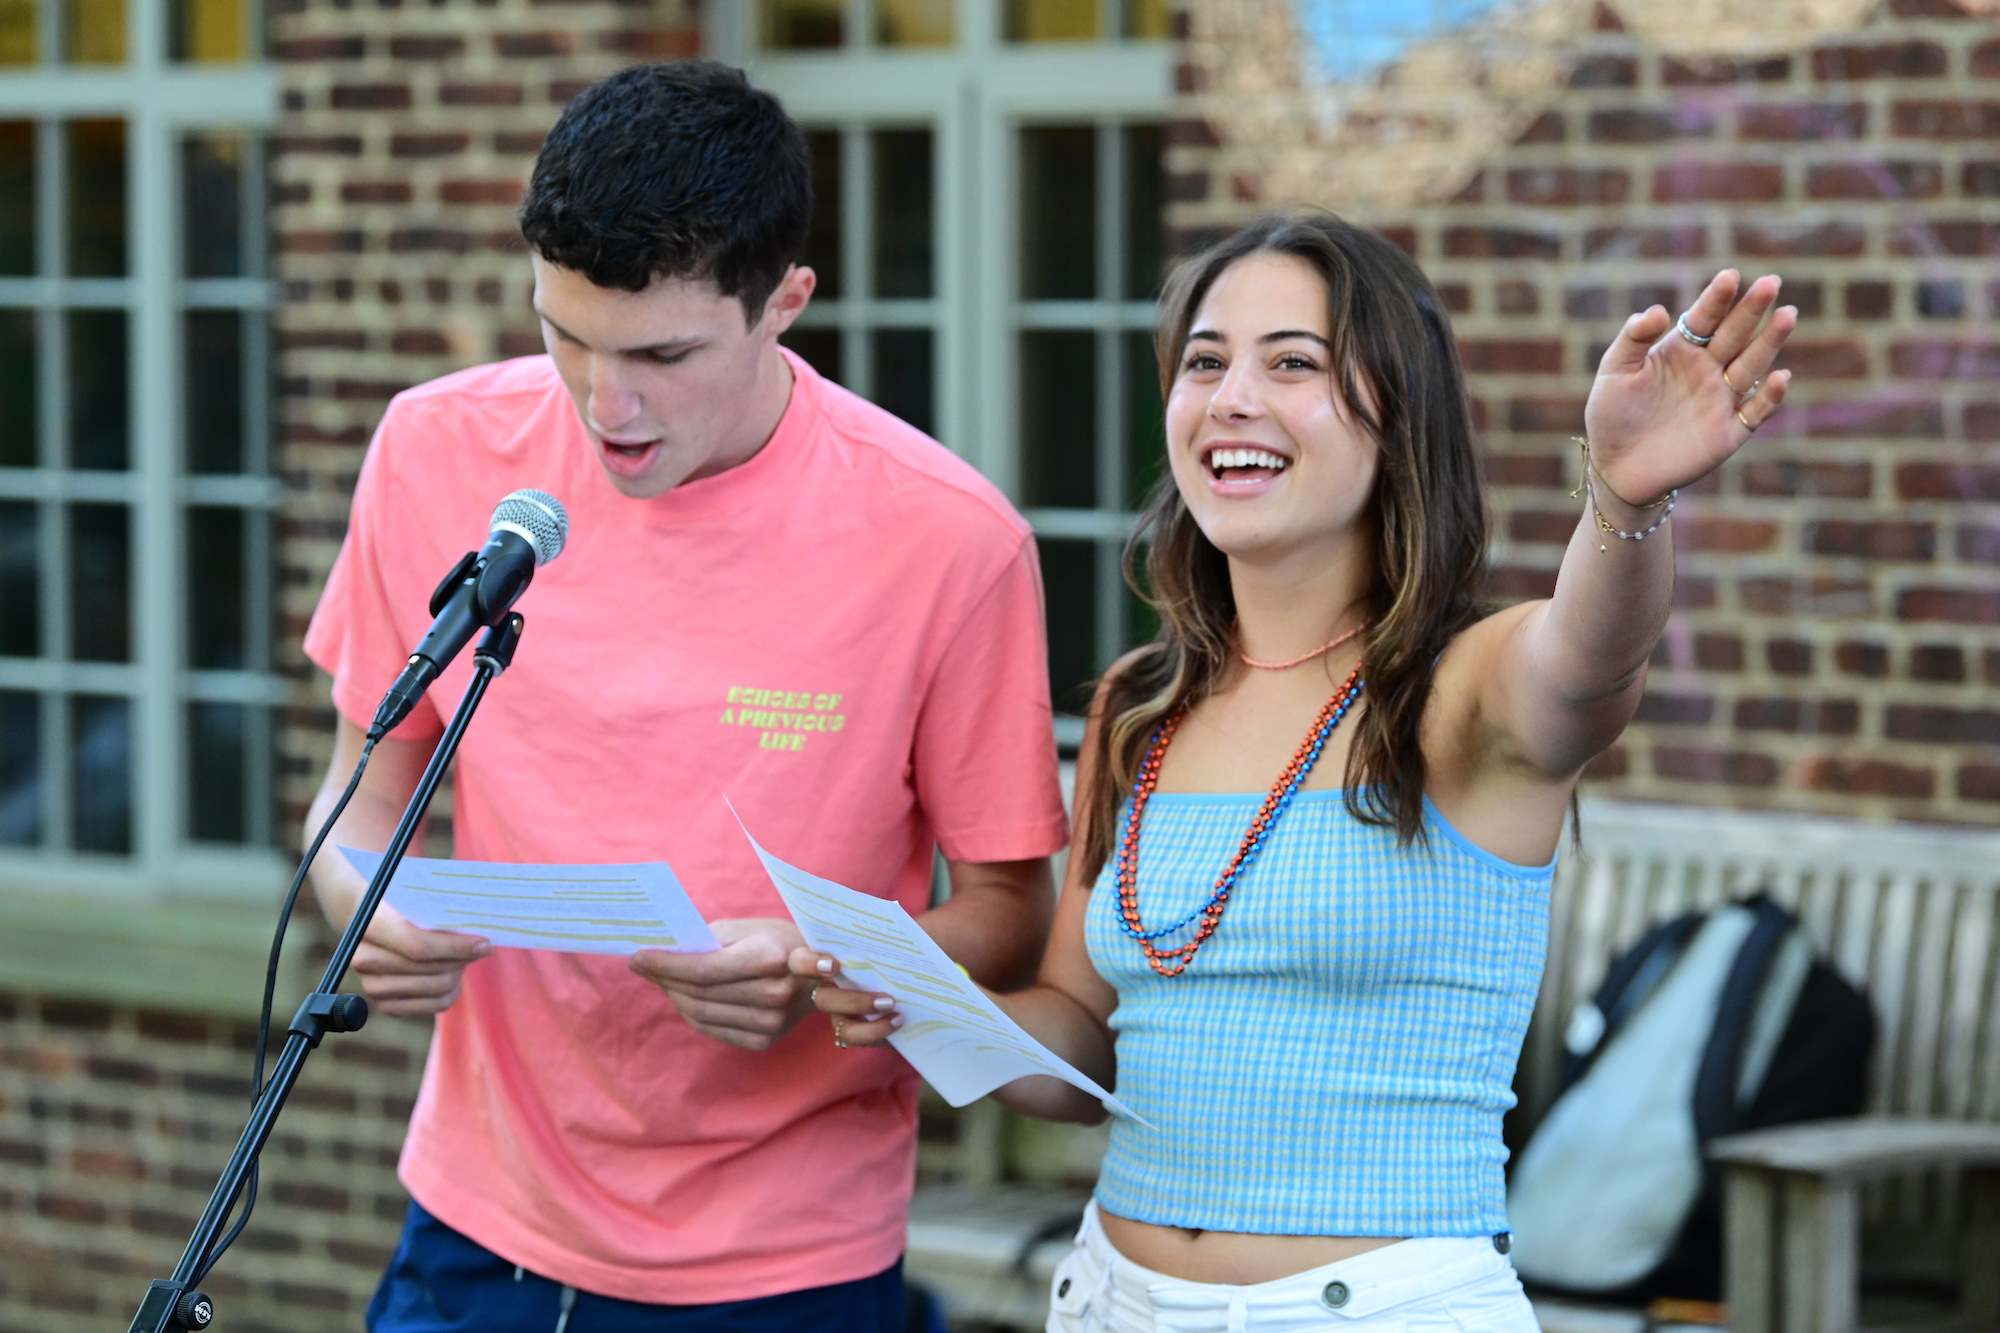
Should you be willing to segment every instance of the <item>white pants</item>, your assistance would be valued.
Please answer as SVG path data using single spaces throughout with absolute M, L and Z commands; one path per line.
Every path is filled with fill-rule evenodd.
M 1488 1237 L 1411 1239 L 1275 1281 L 1246 1286 L 1195 1283 L 1167 1276 L 1132 1263 L 1117 1252 L 1101 1228 L 1094 1200 L 1088 1207 L 1073 1252 L 1058 1266 L 1052 1282 L 1048 1333 L 1540 1333 L 1535 1318 L 1512 1267 Z

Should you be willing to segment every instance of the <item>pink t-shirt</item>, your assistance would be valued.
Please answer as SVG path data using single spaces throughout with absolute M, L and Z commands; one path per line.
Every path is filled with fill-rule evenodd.
M 463 741 L 456 775 L 455 851 L 462 858 L 523 863 L 668 861 L 708 919 L 786 915 L 723 800 L 727 796 L 769 850 L 813 872 L 922 912 L 928 904 L 934 839 L 948 857 L 973 863 L 1042 857 L 1063 845 L 1035 546 L 1025 523 L 995 488 L 945 448 L 790 358 L 796 387 L 771 441 L 745 465 L 644 501 L 614 491 L 549 360 L 535 356 L 461 372 L 402 394 L 392 403 L 360 474 L 347 537 L 305 640 L 310 657 L 333 674 L 335 706 L 362 726 L 429 623 L 428 595 L 460 554 L 483 541 L 494 502 L 519 486 L 549 490 L 569 509 L 569 543 L 518 603 L 528 623 L 513 668 L 493 685 Z M 513 1263 L 585 1290 L 650 1303 L 691 1304 L 750 1298 L 871 1276 L 900 1256 L 913 1174 L 917 1075 L 894 1052 L 836 1050 L 826 1020 L 811 1015 L 767 1053 L 749 1053 L 693 1033 L 663 994 L 614 958 L 504 948 L 468 967 L 461 999 L 441 1017 L 401 1163 L 402 1180 L 430 1212 Z M 471 676 L 464 652 L 395 735 L 417 741 L 437 736 Z

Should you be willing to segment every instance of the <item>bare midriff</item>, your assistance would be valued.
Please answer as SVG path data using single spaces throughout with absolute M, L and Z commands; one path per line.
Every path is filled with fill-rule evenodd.
M 1099 1210 L 1100 1221 L 1107 1238 L 1122 1257 L 1142 1267 L 1186 1281 L 1211 1284 L 1252 1285 L 1284 1278 L 1395 1244 L 1403 1238 L 1275 1235 L 1199 1230 L 1142 1223 Z

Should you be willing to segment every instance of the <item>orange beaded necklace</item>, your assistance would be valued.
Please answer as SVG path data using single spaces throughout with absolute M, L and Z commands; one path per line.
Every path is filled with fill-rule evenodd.
M 1218 926 L 1232 891 L 1274 828 L 1316 762 L 1329 736 L 1359 697 L 1363 688 L 1362 667 L 1358 663 L 1320 712 L 1304 741 L 1265 799 L 1238 848 L 1207 900 L 1174 924 L 1147 929 L 1140 917 L 1137 886 L 1139 827 L 1144 808 L 1156 788 L 1164 756 L 1185 713 L 1172 714 L 1156 727 L 1133 787 L 1116 859 L 1115 876 L 1124 933 L 1139 943 L 1151 967 L 1162 977 L 1180 976 Z M 1191 941 L 1165 949 L 1153 941 L 1192 925 L 1201 918 Z

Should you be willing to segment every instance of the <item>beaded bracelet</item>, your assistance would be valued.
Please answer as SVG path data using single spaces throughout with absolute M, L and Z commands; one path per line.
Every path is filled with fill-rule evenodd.
M 1678 492 L 1676 488 L 1660 499 L 1643 505 L 1636 504 L 1625 500 L 1613 490 L 1612 495 L 1629 508 L 1638 509 L 1664 508 L 1664 513 L 1651 525 L 1639 532 L 1627 532 L 1616 528 L 1601 514 L 1589 479 L 1592 467 L 1588 441 L 1584 436 L 1571 437 L 1579 445 L 1583 460 L 1582 481 L 1578 488 L 1570 493 L 1572 499 L 1588 495 L 1592 515 L 1602 532 L 1628 540 L 1640 541 L 1651 535 L 1664 525 L 1672 513 Z M 1608 549 L 1600 542 L 1600 553 Z
M 1656 506 L 1664 506 L 1662 513 L 1651 525 L 1641 531 L 1631 532 L 1618 529 L 1605 518 L 1598 507 L 1587 469 L 1586 469 L 1582 490 L 1588 498 L 1592 514 L 1601 531 L 1606 534 L 1633 541 L 1642 541 L 1666 524 L 1673 511 L 1678 489 L 1669 492 L 1661 501 L 1655 502 Z M 1601 541 L 1600 553 L 1608 549 Z

